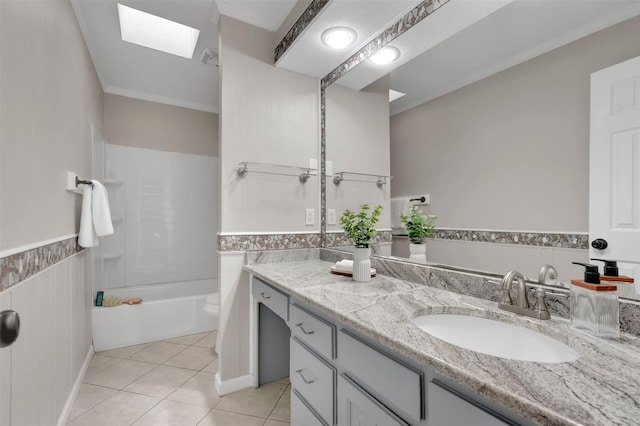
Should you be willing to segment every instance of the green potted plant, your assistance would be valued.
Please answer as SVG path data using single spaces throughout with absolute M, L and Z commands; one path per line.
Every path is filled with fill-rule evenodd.
M 381 205 L 376 206 L 369 215 L 370 206 L 367 204 L 362 204 L 360 213 L 356 214 L 348 209 L 346 209 L 340 219 L 341 224 L 347 237 L 351 239 L 355 245 L 353 267 L 353 280 L 362 282 L 371 280 L 371 261 L 370 263 L 371 250 L 370 246 L 376 234 L 375 226 L 379 220 L 382 209 Z
M 401 220 L 407 230 L 407 234 L 410 241 L 410 260 L 420 263 L 426 263 L 426 247 L 425 242 L 427 238 L 432 238 L 436 233 L 433 222 L 437 217 L 436 215 L 425 215 L 417 206 L 413 205 L 407 215 L 401 213 Z

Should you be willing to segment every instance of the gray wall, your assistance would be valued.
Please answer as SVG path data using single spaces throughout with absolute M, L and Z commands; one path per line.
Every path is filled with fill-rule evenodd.
M 634 18 L 538 57 L 395 116 L 391 120 L 391 152 L 392 196 L 426 193 L 431 194 L 431 205 L 427 211 L 438 215 L 437 227 L 449 228 L 571 232 L 588 232 L 588 172 L 590 73 L 640 55 L 640 18 Z
M 104 94 L 104 112 L 105 136 L 108 143 L 165 151 L 212 156 L 218 156 L 218 118 L 217 114 L 141 100 L 110 94 Z
M 389 81 L 386 76 L 360 91 L 356 91 L 340 86 L 339 81 L 326 89 L 325 101 L 326 121 L 326 159 L 332 162 L 333 173 L 342 172 L 363 173 L 384 176 L 390 176 L 389 129 Z M 327 208 L 336 210 L 337 224 L 327 226 L 328 231 L 342 231 L 339 219 L 346 208 L 358 213 L 362 204 L 367 203 L 372 207 L 382 205 L 383 209 L 377 229 L 390 229 L 390 184 L 378 188 L 375 183 L 377 176 L 363 177 L 345 175 L 345 180 L 338 185 L 334 184 L 330 176 L 327 180 Z M 352 179 L 359 179 L 367 182 L 357 182 Z
M 103 113 L 102 90 L 70 4 L 66 1 L 1 1 L 1 18 L 0 149 L 0 251 L 70 235 L 78 232 L 80 196 L 65 191 L 65 170 L 74 171 L 84 178 L 89 178 L 91 173 L 91 122 L 102 132 Z

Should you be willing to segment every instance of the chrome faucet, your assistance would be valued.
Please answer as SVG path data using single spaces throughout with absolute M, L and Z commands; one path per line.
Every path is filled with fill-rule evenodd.
M 538 282 L 541 284 L 546 284 L 547 277 L 551 279 L 557 279 L 558 277 L 558 273 L 557 271 L 552 265 L 548 264 L 543 264 L 540 269 L 538 273 Z
M 503 278 L 501 282 L 502 288 L 502 299 L 498 306 L 501 309 L 527 316 L 540 319 L 549 319 L 550 315 L 544 299 L 545 293 L 541 287 L 536 290 L 536 302 L 531 309 L 529 303 L 525 278 L 522 274 L 516 271 L 509 271 Z M 518 282 L 518 293 L 515 304 L 511 296 L 511 290 L 514 281 Z

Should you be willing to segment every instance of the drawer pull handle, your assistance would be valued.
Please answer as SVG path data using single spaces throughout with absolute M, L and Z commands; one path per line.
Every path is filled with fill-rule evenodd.
M 310 331 L 305 330 L 303 323 L 299 323 L 295 325 L 300 328 L 306 336 L 307 335 L 311 335 L 315 333 L 315 331 L 314 330 Z
M 307 384 L 311 384 L 314 383 L 314 380 L 308 380 L 304 377 L 303 370 L 304 369 L 298 369 L 300 370 L 296 370 L 296 374 L 297 372 L 301 377 L 303 381 Z
M 266 300 L 270 299 L 272 297 L 270 296 L 266 296 L 264 292 L 263 292 L 259 294 L 261 295 L 261 297 Z

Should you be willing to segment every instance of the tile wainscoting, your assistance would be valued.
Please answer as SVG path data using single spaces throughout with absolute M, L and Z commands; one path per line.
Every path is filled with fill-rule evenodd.
M 34 275 L 54 265 L 85 249 L 77 244 L 77 235 L 58 241 L 22 251 L 0 258 L 0 292 L 8 289 L 14 285 L 29 278 Z

